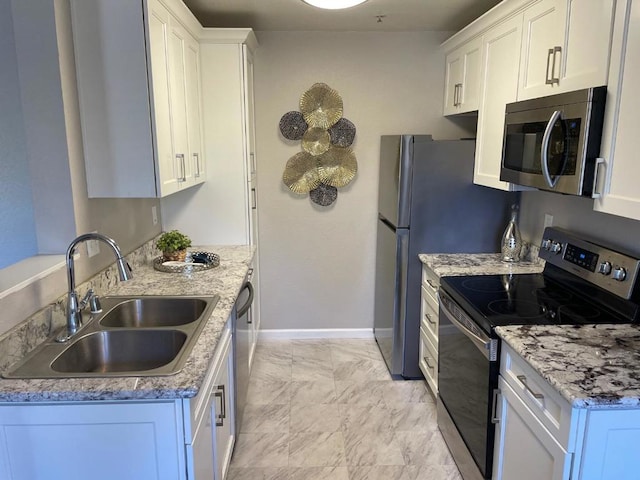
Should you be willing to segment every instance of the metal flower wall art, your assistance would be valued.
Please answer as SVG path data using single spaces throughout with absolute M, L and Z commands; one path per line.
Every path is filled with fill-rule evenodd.
M 282 180 L 292 192 L 302 195 L 308 194 L 313 202 L 322 206 L 328 206 L 334 203 L 338 194 L 337 189 L 348 185 L 355 177 L 357 170 L 357 160 L 351 148 L 356 132 L 355 125 L 343 116 L 343 102 L 338 92 L 323 83 L 316 83 L 301 96 L 300 103 L 300 111 L 291 111 L 284 114 L 280 121 L 279 126 L 282 136 L 288 140 L 301 141 L 302 150 L 287 161 Z

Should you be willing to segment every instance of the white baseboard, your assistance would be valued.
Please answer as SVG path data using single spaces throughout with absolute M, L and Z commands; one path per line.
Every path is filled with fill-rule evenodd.
M 328 339 L 332 338 L 357 339 L 374 339 L 373 329 L 367 328 L 361 329 L 274 329 L 260 330 L 259 335 L 260 339 L 265 340 L 288 339 Z

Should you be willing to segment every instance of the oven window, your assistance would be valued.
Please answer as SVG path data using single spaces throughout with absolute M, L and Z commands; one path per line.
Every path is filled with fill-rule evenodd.
M 503 165 L 506 169 L 532 174 L 542 175 L 541 156 L 542 142 L 547 122 L 530 122 L 518 124 L 508 124 L 506 128 Z M 549 172 L 552 176 L 565 175 L 575 175 L 577 159 L 581 119 L 571 119 L 557 121 L 552 130 L 548 148 L 548 156 Z
M 490 420 L 493 389 L 497 387 L 498 362 L 490 362 L 480 351 L 441 311 L 439 330 L 439 369 L 438 386 L 440 398 L 483 475 L 491 472 L 491 462 L 495 429 Z

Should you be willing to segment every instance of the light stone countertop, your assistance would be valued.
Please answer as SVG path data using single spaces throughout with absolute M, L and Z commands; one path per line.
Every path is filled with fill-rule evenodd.
M 106 293 L 110 295 L 219 295 L 220 299 L 201 332 L 185 365 L 179 373 L 171 376 L 49 379 L 0 379 L 0 402 L 13 402 L 155 399 L 172 399 L 196 396 L 201 385 L 225 324 L 229 317 L 254 255 L 254 246 L 203 246 L 192 249 L 216 252 L 220 257 L 220 265 L 210 270 L 192 273 L 171 274 L 155 271 L 150 263 L 136 268 L 132 280 L 119 283 Z
M 584 326 L 511 326 L 495 328 L 500 337 L 520 355 L 574 407 L 581 408 L 612 408 L 617 407 L 640 408 L 640 400 L 640 325 L 588 325 Z
M 537 259 L 534 261 L 521 261 L 517 263 L 509 263 L 501 261 L 501 254 L 497 253 L 467 254 L 461 253 L 454 254 L 419 254 L 419 259 L 440 277 L 449 276 L 478 275 L 501 274 L 509 274 L 538 273 L 542 272 L 544 265 L 544 261 Z

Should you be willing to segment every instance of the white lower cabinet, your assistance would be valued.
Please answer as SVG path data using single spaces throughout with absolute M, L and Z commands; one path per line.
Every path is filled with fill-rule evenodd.
M 571 466 L 572 455 L 567 452 L 550 433 L 501 376 L 499 384 L 501 398 L 497 412 L 500 422 L 497 429 L 497 443 L 500 447 L 495 451 L 494 480 L 509 480 L 513 479 L 524 480 L 553 480 L 566 478 Z
M 186 451 L 187 455 L 187 477 L 196 479 L 223 480 L 226 476 L 235 440 L 235 409 L 233 361 L 233 350 L 229 325 L 223 334 L 213 365 L 205 379 L 203 387 L 197 397 L 188 404 L 190 416 L 186 423 L 192 427 L 192 435 L 187 435 Z
M 438 321 L 439 309 L 437 297 L 437 293 L 439 286 L 439 277 L 432 269 L 423 264 L 421 295 L 421 322 L 420 329 L 419 366 L 432 393 L 436 396 L 438 391 Z
M 204 480 L 223 480 L 228 467 L 235 438 L 233 365 L 232 358 L 231 326 L 229 321 L 221 337 L 201 390 L 196 397 L 189 399 L 98 402 L 6 403 L 0 405 L 0 479 L 5 480 Z
M 636 446 L 640 433 L 640 409 L 610 408 L 592 409 L 574 408 L 521 357 L 503 343 L 499 384 L 499 399 L 496 412 L 497 421 L 495 442 L 493 480 L 630 480 L 639 478 L 640 462 Z
M 182 414 L 179 401 L 157 402 L 98 403 L 6 405 L 0 407 L 0 477 L 4 480 L 81 480 L 146 479 L 173 480 L 186 478 Z

